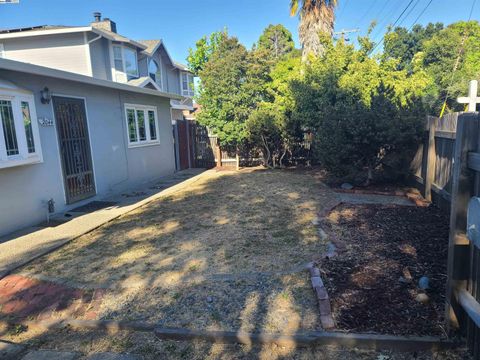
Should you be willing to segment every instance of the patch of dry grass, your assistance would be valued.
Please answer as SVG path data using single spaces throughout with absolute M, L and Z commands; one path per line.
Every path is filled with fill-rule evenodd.
M 75 240 L 59 250 L 36 261 L 19 271 L 37 276 L 62 280 L 91 287 L 110 287 L 102 306 L 102 317 L 126 320 L 146 320 L 170 326 L 212 329 L 247 329 L 252 331 L 293 332 L 303 329 L 316 329 L 319 325 L 315 298 L 306 273 L 299 271 L 304 264 L 319 256 L 325 250 L 325 243 L 320 239 L 312 222 L 317 213 L 334 201 L 334 195 L 316 178 L 310 174 L 290 171 L 269 171 L 256 169 L 237 172 L 208 172 L 197 182 L 170 196 L 151 203 Z

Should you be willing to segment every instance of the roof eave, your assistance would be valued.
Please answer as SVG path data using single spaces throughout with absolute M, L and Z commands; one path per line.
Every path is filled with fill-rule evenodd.
M 60 29 L 33 30 L 30 31 L 16 32 L 0 34 L 0 40 L 2 39 L 19 38 L 24 37 L 39 36 L 50 35 L 70 33 L 81 32 L 85 32 L 92 31 L 92 26 L 87 26 L 85 27 L 75 27 Z
M 7 70 L 21 72 L 36 75 L 56 78 L 69 81 L 82 83 L 90 85 L 103 87 L 125 91 L 140 93 L 160 97 L 181 100 L 184 98 L 180 95 L 136 86 L 101 79 L 97 79 L 92 77 L 65 71 L 12 60 L 0 58 L 0 70 Z

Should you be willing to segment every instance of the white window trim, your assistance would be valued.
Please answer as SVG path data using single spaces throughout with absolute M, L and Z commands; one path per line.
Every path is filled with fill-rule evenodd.
M 128 78 L 129 74 L 128 74 L 126 70 L 125 53 L 125 48 L 127 48 L 133 52 L 135 56 L 136 71 L 136 75 L 130 75 L 135 78 L 139 78 L 139 68 L 137 51 L 135 49 L 119 44 L 115 43 L 111 43 L 111 63 L 112 69 L 113 81 L 118 82 L 128 82 Z M 115 66 L 115 54 L 114 47 L 118 47 L 121 51 L 123 71 L 118 71 Z M 119 81 L 118 73 L 121 73 L 121 78 L 125 81 Z
M 5 54 L 4 45 L 3 43 L 0 43 L 0 58 L 5 58 Z
M 124 106 L 125 121 L 126 127 L 126 134 L 128 142 L 128 147 L 131 148 L 143 147 L 148 146 L 159 145 L 160 141 L 159 122 L 157 109 L 155 106 L 151 106 L 136 104 L 129 104 L 125 103 Z M 135 117 L 135 121 L 137 136 L 137 141 L 133 142 L 130 139 L 128 119 L 127 109 L 134 109 Z M 146 140 L 142 141 L 139 140 L 139 135 L 137 115 L 137 110 L 144 111 L 144 117 L 146 133 Z M 148 111 L 153 111 L 155 119 L 156 140 L 151 140 L 150 128 L 149 123 L 148 115 Z
M 0 89 L 0 100 L 6 100 L 12 102 L 12 107 L 19 154 L 13 155 L 7 155 L 6 147 L 1 118 L 0 119 L 0 169 L 38 163 L 43 162 L 43 158 L 40 138 L 34 99 L 33 95 L 27 94 L 20 91 Z M 21 108 L 21 102 L 28 102 L 35 148 L 35 153 L 29 153 Z
M 194 89 L 193 89 L 189 87 L 186 90 L 183 86 L 183 75 L 185 74 L 187 77 L 187 86 L 194 83 L 194 76 L 190 73 L 183 71 L 181 71 L 180 74 L 180 83 L 181 95 L 190 98 L 194 96 Z M 191 82 L 189 81 L 190 79 L 191 77 Z
M 163 85 L 164 81 L 163 76 L 162 61 L 160 57 L 157 62 L 153 57 L 147 59 L 147 71 L 149 78 L 150 76 L 149 66 L 151 61 L 154 61 L 158 67 L 158 68 L 160 75 L 160 79 L 161 83 L 159 85 L 157 80 L 155 80 L 156 85 L 157 84 L 161 91 L 163 91 L 164 87 Z

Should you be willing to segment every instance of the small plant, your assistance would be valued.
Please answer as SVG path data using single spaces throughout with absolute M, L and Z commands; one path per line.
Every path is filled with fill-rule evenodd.
M 287 300 L 289 300 L 290 296 L 291 295 L 287 292 L 285 291 L 280 294 L 282 299 Z
M 214 309 L 211 313 L 211 318 L 216 322 L 220 322 L 222 319 L 222 317 L 219 311 L 215 310 Z
M 166 343 L 164 347 L 167 352 L 174 353 L 177 349 L 177 347 L 175 343 L 173 342 L 169 342 L 167 343 Z
M 28 327 L 24 325 L 20 324 L 15 324 L 10 327 L 7 333 L 10 335 L 15 336 L 27 331 L 28 329 Z
M 200 267 L 199 266 L 198 264 L 194 264 L 190 265 L 188 269 L 189 269 L 190 272 L 194 272 L 198 271 Z

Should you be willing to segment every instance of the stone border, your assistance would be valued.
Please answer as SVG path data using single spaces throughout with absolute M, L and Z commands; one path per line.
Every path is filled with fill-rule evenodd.
M 431 203 L 423 198 L 421 195 L 411 191 L 403 191 L 399 190 L 387 192 L 389 191 L 364 190 L 362 189 L 331 189 L 336 193 L 356 194 L 367 195 L 395 196 L 398 197 L 405 197 L 417 206 L 420 207 L 428 207 Z
M 335 324 L 333 318 L 331 314 L 331 306 L 329 298 L 328 293 L 321 278 L 319 268 L 312 264 L 308 269 L 310 273 L 311 277 L 312 288 L 314 289 L 318 301 L 318 305 L 320 313 L 320 318 L 323 329 L 328 330 L 335 328 Z
M 394 196 L 403 197 L 407 196 L 407 192 L 405 191 L 400 190 L 392 191 L 379 191 L 375 190 L 353 189 L 339 189 L 333 188 L 332 190 L 336 193 L 360 194 L 371 195 L 375 195 Z
M 355 348 L 373 350 L 389 350 L 410 352 L 415 351 L 429 351 L 449 349 L 462 345 L 457 342 L 436 337 L 420 336 L 402 336 L 371 334 L 365 334 L 319 331 L 312 331 L 298 332 L 293 334 L 249 333 L 238 331 L 221 331 L 193 330 L 181 328 L 162 328 L 150 323 L 140 322 L 105 320 L 85 320 L 66 319 L 62 320 L 38 321 L 23 321 L 23 325 L 43 330 L 60 329 L 67 327 L 73 330 L 85 330 L 106 331 L 111 334 L 121 331 L 152 332 L 160 339 L 182 341 L 200 340 L 232 344 L 276 344 L 282 346 L 310 346 L 321 345 L 348 348 Z

